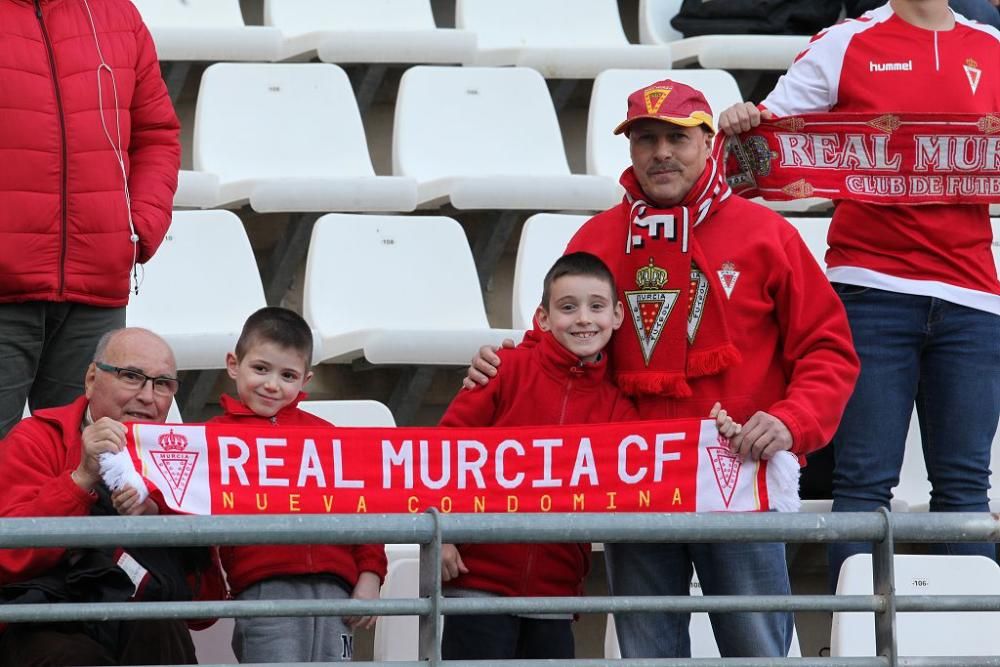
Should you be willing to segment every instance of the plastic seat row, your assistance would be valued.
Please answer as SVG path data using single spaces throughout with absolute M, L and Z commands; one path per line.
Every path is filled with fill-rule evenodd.
M 315 224 L 307 260 L 303 314 L 313 328 L 317 342 L 314 361 L 348 362 L 363 357 L 377 364 L 465 365 L 480 345 L 521 337 L 522 331 L 490 328 L 469 244 L 460 225 L 448 217 L 326 215 Z M 236 215 L 227 211 L 177 211 L 160 250 L 146 266 L 140 290 L 127 307 L 126 319 L 129 326 L 144 326 L 161 334 L 173 347 L 181 370 L 223 368 L 226 353 L 232 350 L 246 317 L 265 304 L 260 275 L 243 225 Z
M 703 66 L 735 69 L 786 69 L 808 38 L 760 36 L 714 36 L 683 39 L 669 27 L 669 19 L 676 14 L 681 0 L 642 0 L 640 7 L 640 44 L 630 44 L 623 30 L 616 0 L 576 0 L 569 6 L 562 0 L 455 0 L 455 29 L 437 28 L 429 0 L 264 0 L 264 26 L 246 26 L 237 0 L 134 0 L 152 33 L 162 61 L 272 61 L 313 58 L 342 64 L 357 63 L 512 65 L 535 68 L 548 78 L 591 78 L 606 68 L 661 68 L 698 61 Z
M 237 207 L 247 204 L 256 212 L 402 212 L 448 204 L 458 209 L 597 211 L 618 202 L 622 192 L 617 180 L 629 161 L 627 140 L 611 133 L 624 114 L 627 94 L 656 80 L 669 77 L 700 87 L 718 112 L 741 98 L 732 76 L 720 70 L 607 70 L 599 75 L 593 88 L 587 132 L 587 174 L 571 174 L 556 112 L 546 84 L 540 74 L 528 68 L 465 68 L 418 66 L 405 71 L 400 83 L 392 139 L 392 176 L 375 176 L 359 111 L 347 74 L 332 64 L 222 64 L 210 65 L 203 75 L 195 113 L 193 140 L 193 171 L 183 171 L 174 204 L 179 207 Z M 803 210 L 824 201 L 811 199 L 779 204 L 785 210 Z

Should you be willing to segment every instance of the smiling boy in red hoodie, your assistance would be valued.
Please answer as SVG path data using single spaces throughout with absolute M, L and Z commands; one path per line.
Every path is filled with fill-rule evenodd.
M 512 426 L 594 423 L 639 420 L 634 404 L 611 382 L 603 350 L 625 316 L 609 268 L 593 254 L 577 252 L 559 258 L 544 278 L 542 301 L 535 314 L 541 334 L 538 345 L 499 350 L 503 365 L 489 384 L 458 393 L 439 424 L 447 427 Z M 447 595 L 459 597 L 512 596 L 570 596 L 582 594 L 584 578 L 589 568 L 590 544 L 480 544 L 442 545 L 442 577 Z M 451 659 L 574 658 L 571 614 L 527 614 L 523 615 L 471 615 L 449 616 L 443 630 L 442 657 Z M 713 411 L 724 435 L 734 435 L 739 427 L 716 405 Z
M 239 400 L 223 394 L 221 401 L 225 414 L 210 421 L 277 428 L 293 426 L 330 426 L 327 422 L 296 407 L 305 396 L 301 389 L 311 378 L 312 332 L 301 316 L 285 308 L 265 307 L 248 317 L 234 351 L 227 355 L 227 372 L 236 384 Z M 244 600 L 279 599 L 376 599 L 386 571 L 384 545 L 263 545 L 226 547 L 219 549 L 233 597 Z M 233 650 L 240 662 L 330 662 L 352 660 L 352 629 L 373 627 L 374 616 L 346 618 L 331 617 L 237 618 L 233 638 Z

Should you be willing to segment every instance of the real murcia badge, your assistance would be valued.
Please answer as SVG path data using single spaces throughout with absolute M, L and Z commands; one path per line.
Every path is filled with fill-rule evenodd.
M 728 440 L 720 436 L 719 441 L 720 446 L 714 447 L 707 447 L 707 452 L 710 458 L 714 474 L 724 504 L 728 508 L 732 500 L 739 478 L 742 462 L 740 458 L 732 453 L 727 446 Z
M 149 453 L 157 468 L 166 480 L 174 499 L 181 506 L 199 455 L 198 452 L 184 452 L 188 444 L 187 438 L 181 434 L 176 434 L 172 430 L 159 436 L 158 441 L 161 450 L 151 450 Z
M 722 287 L 726 294 L 727 298 L 730 298 L 736 283 L 740 275 L 733 262 L 729 261 L 723 263 L 721 269 L 717 271 Z
M 650 258 L 648 265 L 639 269 L 636 273 L 637 290 L 624 292 L 646 365 L 648 366 L 654 351 L 679 295 L 679 290 L 663 290 L 662 287 L 668 282 L 668 275 L 665 269 L 655 266 L 653 258 Z
M 969 58 L 965 62 L 963 66 L 965 72 L 973 94 L 976 93 L 980 80 L 981 80 L 982 70 L 978 68 L 977 62 L 973 59 Z
M 672 87 L 658 87 L 654 88 L 649 88 L 644 91 L 644 99 L 648 115 L 656 115 L 663 103 L 672 91 Z

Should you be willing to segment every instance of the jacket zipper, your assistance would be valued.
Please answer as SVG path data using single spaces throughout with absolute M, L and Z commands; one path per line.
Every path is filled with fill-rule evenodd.
M 60 249 L 58 294 L 62 296 L 65 286 L 65 267 L 67 248 L 67 164 L 68 160 L 67 153 L 66 125 L 62 97 L 56 67 L 56 63 L 50 39 L 45 25 L 39 0 L 34 0 L 35 12 L 40 28 L 48 56 L 54 89 L 60 127 L 61 147 L 60 215 Z
M 568 401 L 573 382 L 573 375 L 583 373 L 583 363 L 581 362 L 578 364 L 570 367 L 570 377 L 566 382 L 561 410 L 558 422 L 558 426 L 564 424 L 568 405 Z
M 538 547 L 540 546 L 534 543 L 527 544 L 528 552 L 528 556 L 522 579 L 522 592 L 526 592 L 528 582 L 531 580 L 534 563 Z M 558 423 L 560 425 L 564 424 L 565 420 L 569 397 L 573 382 L 572 374 L 582 372 L 582 363 L 570 368 L 571 376 L 567 381 L 565 386 L 562 405 Z
M 312 549 L 312 545 L 302 545 L 299 547 L 304 549 L 307 565 L 310 572 L 315 572 L 315 568 Z M 272 426 L 278 426 L 278 415 L 276 414 L 268 418 Z

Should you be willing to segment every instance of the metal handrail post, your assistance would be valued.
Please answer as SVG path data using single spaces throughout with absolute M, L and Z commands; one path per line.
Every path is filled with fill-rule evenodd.
M 873 589 L 875 594 L 882 597 L 885 603 L 882 611 L 875 611 L 875 628 L 876 654 L 887 658 L 891 667 L 898 666 L 896 612 L 896 591 L 894 575 L 894 540 L 892 516 L 887 508 L 880 508 L 880 512 L 885 524 L 885 530 L 883 540 L 873 543 Z
M 430 667 L 437 667 L 441 660 L 440 638 L 442 625 L 440 611 L 442 593 L 441 576 L 441 556 L 442 536 L 439 512 L 432 507 L 426 512 L 433 520 L 433 534 L 430 543 L 421 543 L 419 557 L 419 596 L 430 600 L 430 609 L 428 613 L 419 617 L 419 659 L 429 661 Z

